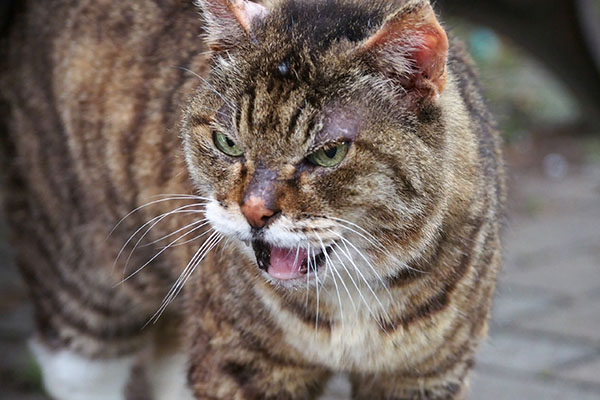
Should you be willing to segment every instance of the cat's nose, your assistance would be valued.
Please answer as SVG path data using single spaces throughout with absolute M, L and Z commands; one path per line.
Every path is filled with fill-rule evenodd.
M 263 198 L 256 196 L 249 196 L 244 202 L 241 206 L 241 211 L 248 221 L 252 227 L 259 229 L 264 227 L 271 217 L 277 214 L 278 210 L 272 210 L 266 206 L 265 201 Z

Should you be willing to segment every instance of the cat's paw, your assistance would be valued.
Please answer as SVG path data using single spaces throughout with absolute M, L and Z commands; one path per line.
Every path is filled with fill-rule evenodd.
M 30 343 L 30 347 L 41 368 L 44 385 L 46 390 L 53 398 L 63 400 L 125 400 L 125 388 L 130 378 L 132 367 L 136 360 L 135 356 L 104 360 L 96 360 L 87 358 L 68 349 L 56 350 L 51 349 L 38 340 L 33 339 Z
M 195 400 L 192 392 L 187 383 L 187 357 L 179 353 L 175 353 L 155 359 L 151 368 L 150 375 L 155 400 Z

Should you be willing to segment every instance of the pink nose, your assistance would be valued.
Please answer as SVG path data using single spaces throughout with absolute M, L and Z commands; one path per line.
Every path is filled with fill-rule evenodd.
M 256 228 L 262 228 L 266 224 L 270 217 L 274 215 L 275 212 L 266 207 L 264 199 L 256 196 L 251 196 L 241 205 L 241 210 L 244 215 L 250 224 L 251 225 Z

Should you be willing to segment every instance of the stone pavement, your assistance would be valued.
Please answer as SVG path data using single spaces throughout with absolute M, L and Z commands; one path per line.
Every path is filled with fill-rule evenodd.
M 505 266 L 500 278 L 491 327 L 490 338 L 481 351 L 473 378 L 471 399 L 478 400 L 600 400 L 600 167 L 580 167 L 570 170 L 565 178 L 553 179 L 535 171 L 523 172 L 515 171 L 512 184 L 510 222 L 506 234 Z M 23 286 L 9 261 L 8 251 L 2 238 L 0 245 L 0 291 L 0 400 L 24 400 L 45 399 L 39 392 L 39 377 L 35 367 L 25 350 L 24 342 L 31 331 L 31 309 L 27 302 Z M 348 399 L 348 384 L 341 376 L 331 384 L 325 400 Z
M 473 382 L 472 398 L 501 400 L 526 399 L 596 399 L 600 399 L 600 170 L 598 166 L 580 167 L 559 181 L 534 174 L 515 175 L 513 188 L 511 221 L 506 236 L 505 266 L 501 275 L 493 312 L 490 339 L 482 349 Z

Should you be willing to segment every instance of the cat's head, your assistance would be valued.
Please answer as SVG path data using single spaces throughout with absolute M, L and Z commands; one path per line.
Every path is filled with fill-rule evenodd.
M 305 282 L 305 273 L 335 269 L 334 273 L 370 280 L 397 273 L 409 259 L 416 257 L 436 234 L 444 201 L 444 126 L 441 102 L 447 77 L 446 64 L 448 40 L 427 0 L 401 2 L 334 0 L 285 0 L 269 8 L 242 0 L 199 0 L 207 26 L 207 38 L 212 50 L 212 71 L 189 105 L 183 124 L 184 150 L 190 174 L 202 194 L 213 199 L 207 206 L 207 216 L 215 230 L 240 241 L 267 277 L 275 282 Z

